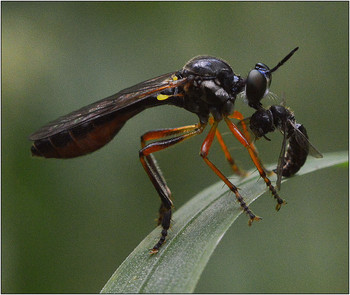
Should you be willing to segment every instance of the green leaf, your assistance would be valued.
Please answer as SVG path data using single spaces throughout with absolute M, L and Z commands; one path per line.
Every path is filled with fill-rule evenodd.
M 150 255 L 149 251 L 159 239 L 162 228 L 158 227 L 145 238 L 118 268 L 103 288 L 101 293 L 186 293 L 193 292 L 200 277 L 211 255 L 225 233 L 243 211 L 233 195 L 220 181 L 199 193 L 173 214 L 173 223 L 167 241 L 156 255 Z M 267 190 L 265 183 L 253 169 L 250 176 L 243 179 L 236 176 L 229 177 L 240 189 L 247 204 L 251 203 Z M 324 168 L 348 162 L 348 152 L 338 152 L 325 154 L 323 159 L 309 158 L 297 175 L 301 175 Z M 273 176 L 270 181 L 275 181 L 277 177 Z M 276 164 L 269 168 L 275 168 Z

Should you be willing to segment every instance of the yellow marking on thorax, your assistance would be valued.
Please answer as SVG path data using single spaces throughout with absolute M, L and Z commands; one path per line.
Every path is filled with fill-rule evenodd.
M 157 94 L 157 100 L 161 101 L 164 100 L 165 100 L 172 96 L 172 95 L 159 94 L 158 96 Z M 172 75 L 171 77 L 173 81 L 177 81 L 178 79 L 179 78 L 175 75 Z
M 168 95 L 161 94 L 157 95 L 157 100 L 161 100 L 160 101 L 168 99 L 170 96 Z

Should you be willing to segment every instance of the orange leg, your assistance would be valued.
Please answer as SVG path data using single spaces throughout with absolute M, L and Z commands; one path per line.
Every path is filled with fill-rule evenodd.
M 161 205 L 159 211 L 158 225 L 161 224 L 163 228 L 161 233 L 161 237 L 155 246 L 150 251 L 151 254 L 157 253 L 159 249 L 165 241 L 169 227 L 170 227 L 172 211 L 171 213 L 172 204 L 171 197 L 171 192 L 160 170 L 152 153 L 162 150 L 175 144 L 183 141 L 195 135 L 202 133 L 205 127 L 206 126 L 202 123 L 178 128 L 166 129 L 150 131 L 144 134 L 141 138 L 141 144 L 142 148 L 139 153 L 140 160 L 144 168 L 158 193 L 161 200 Z M 146 145 L 146 142 L 150 140 L 156 140 L 158 139 L 162 139 L 164 140 L 159 140 Z M 170 136 L 174 136 L 176 137 L 166 138 Z
M 154 130 L 147 132 L 141 136 L 141 144 L 142 148 L 145 146 L 147 141 L 159 139 L 169 137 L 167 136 L 171 136 L 188 133 L 200 127 L 200 124 L 193 124 L 195 125 L 190 125 L 176 128 L 162 129 Z M 205 126 L 204 125 L 200 128 L 204 128 Z
M 243 170 L 239 168 L 233 159 L 225 143 L 221 134 L 217 128 L 215 134 L 222 149 L 225 155 L 225 157 L 233 170 L 236 174 L 243 177 L 247 176 L 247 173 Z
M 244 135 L 248 141 L 252 144 L 252 140 L 251 140 L 247 125 L 246 124 L 243 120 L 244 120 L 244 118 L 242 114 L 238 111 L 233 111 L 235 112 L 231 115 L 227 117 L 231 119 L 236 119 L 242 121 L 242 123 L 243 131 Z
M 246 138 L 240 131 L 234 123 L 230 121 L 226 116 L 224 119 L 230 130 L 243 146 L 247 148 L 248 151 L 253 162 L 257 168 L 260 174 L 260 175 L 264 180 L 267 186 L 276 200 L 277 200 L 276 210 L 278 211 L 283 203 L 284 204 L 285 204 L 285 200 L 281 199 L 276 190 L 267 176 L 264 168 L 260 161 L 259 157 L 257 155 L 256 151 L 251 144 Z
M 240 112 L 236 111 L 233 111 L 235 112 L 231 115 L 227 117 L 233 119 L 237 119 L 241 121 L 241 124 L 243 129 L 243 133 L 247 140 L 250 144 L 256 155 L 258 155 L 258 152 L 256 147 L 254 144 L 253 140 L 252 140 L 245 121 L 243 121 L 244 117 L 243 116 Z M 266 174 L 270 176 L 274 174 L 274 172 L 272 171 L 270 171 L 264 167 L 261 161 L 260 162 Z
M 227 147 L 219 130 L 217 128 L 216 131 L 215 135 L 224 153 L 225 157 L 233 171 L 238 175 L 243 177 L 247 176 L 247 173 L 243 170 L 238 167 L 231 155 Z M 214 119 L 211 117 L 209 118 L 209 122 L 212 126 L 214 122 Z
M 235 112 L 231 115 L 227 117 L 231 119 L 236 119 L 241 121 L 243 130 L 243 133 L 247 140 L 250 144 L 252 148 L 255 152 L 257 155 L 257 150 L 254 144 L 247 127 L 246 122 L 243 121 L 244 119 L 243 115 L 239 112 L 237 111 L 233 111 Z
M 251 223 L 255 220 L 260 220 L 261 218 L 255 215 L 249 208 L 244 201 L 244 200 L 238 191 L 237 187 L 230 182 L 223 174 L 208 158 L 209 151 L 215 135 L 217 130 L 218 122 L 214 121 L 210 130 L 202 145 L 200 154 L 203 159 L 210 168 L 219 176 L 235 195 L 245 213 L 249 215 L 250 219 L 248 224 L 251 225 Z

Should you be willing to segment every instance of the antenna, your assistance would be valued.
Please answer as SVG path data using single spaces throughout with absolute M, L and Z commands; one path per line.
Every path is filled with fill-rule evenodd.
M 292 55 L 300 48 L 298 47 L 297 47 L 294 49 L 285 57 L 273 68 L 268 72 L 271 73 L 275 71 L 281 66 L 288 60 L 292 57 Z

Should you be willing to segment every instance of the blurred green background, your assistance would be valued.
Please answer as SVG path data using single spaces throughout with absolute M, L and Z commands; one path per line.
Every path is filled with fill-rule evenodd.
M 57 2 L 2 2 L 2 292 L 21 293 L 84 293 L 99 292 L 114 271 L 141 240 L 154 228 L 159 202 L 157 194 L 139 162 L 138 155 L 140 135 L 151 129 L 181 126 L 198 122 L 196 116 L 178 108 L 167 106 L 147 110 L 131 120 L 110 144 L 91 155 L 70 160 L 46 160 L 31 157 L 28 136 L 49 121 L 134 84 L 167 72 L 179 70 L 191 58 L 202 53 L 224 58 L 236 72 L 245 76 L 257 61 L 273 66 L 296 46 L 301 47 L 294 57 L 274 74 L 271 91 L 280 96 L 284 94 L 298 121 L 304 124 L 314 145 L 324 153 L 348 149 L 348 2 L 272 2 L 177 3 Z M 200 280 L 196 292 L 203 293 L 283 292 L 323 293 L 348 293 L 348 170 L 336 167 L 293 179 L 282 186 L 281 194 L 289 203 L 277 214 L 274 209 L 275 202 L 268 193 L 253 204 L 251 209 L 265 219 L 249 228 L 245 216 L 240 217 L 218 246 Z M 218 179 L 198 155 L 203 135 L 156 155 L 174 195 L 174 202 L 177 209 L 194 195 Z M 282 137 L 277 133 L 271 136 L 272 142 L 260 140 L 257 144 L 263 161 L 270 164 L 277 161 Z M 233 137 L 227 134 L 224 138 L 241 167 L 250 169 L 253 165 L 247 153 Z M 228 176 L 231 172 L 217 142 L 211 151 L 211 158 Z M 237 108 L 248 117 L 253 111 L 238 100 Z M 227 129 L 221 124 L 221 132 L 226 133 Z M 266 106 L 275 102 L 264 100 Z

